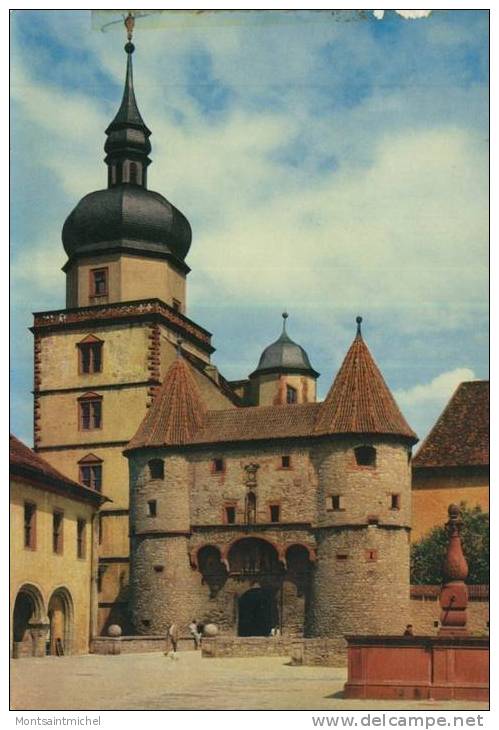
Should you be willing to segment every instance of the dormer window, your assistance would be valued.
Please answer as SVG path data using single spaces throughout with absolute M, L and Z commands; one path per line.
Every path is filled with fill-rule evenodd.
M 103 342 L 94 336 L 93 335 L 89 335 L 78 344 L 79 358 L 79 370 L 80 374 L 88 374 L 100 372 L 102 371 L 102 352 Z
M 363 466 L 376 467 L 376 449 L 371 446 L 360 446 L 354 449 L 356 462 L 358 466 Z
M 297 403 L 297 389 L 287 384 L 286 388 L 286 403 L 289 404 L 293 404 Z
M 90 297 L 102 297 L 108 295 L 108 268 L 102 268 L 100 269 L 93 269 L 89 272 L 91 277 L 90 284 Z

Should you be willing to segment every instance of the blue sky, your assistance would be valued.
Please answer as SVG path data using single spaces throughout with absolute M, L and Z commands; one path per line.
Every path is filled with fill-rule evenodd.
M 159 12 L 136 21 L 134 67 L 136 93 L 142 116 L 153 133 L 149 187 L 162 193 L 188 216 L 194 232 L 189 258 L 188 315 L 214 333 L 215 362 L 227 379 L 243 378 L 254 369 L 262 349 L 279 335 L 281 310 L 290 311 L 289 334 L 305 348 L 319 373 L 319 396 L 324 397 L 355 333 L 355 315 L 364 315 L 363 335 L 412 427 L 423 437 L 460 381 L 488 376 L 488 13 L 464 11 L 435 11 L 427 18 L 408 20 L 389 10 L 380 21 L 371 12 L 338 14 L 325 11 L 207 13 L 201 14 Z M 12 431 L 32 443 L 32 312 L 64 307 L 64 257 L 60 236 L 64 219 L 83 195 L 107 184 L 103 158 L 104 130 L 120 104 L 125 65 L 124 32 L 119 23 L 101 31 L 102 26 L 120 16 L 111 11 L 14 11 L 11 15 L 12 70 L 11 235 Z

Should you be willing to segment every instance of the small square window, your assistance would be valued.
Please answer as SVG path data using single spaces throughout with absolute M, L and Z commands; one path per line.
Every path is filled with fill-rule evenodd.
M 286 400 L 287 404 L 292 404 L 297 403 L 297 389 L 287 384 L 286 388 Z
M 221 473 L 225 471 L 225 464 L 223 459 L 221 458 L 214 458 L 212 464 L 212 471 L 215 473 Z
M 348 558 L 348 554 L 344 553 L 337 553 L 336 555 L 336 559 L 340 561 L 346 561 Z
M 270 520 L 272 523 L 276 523 L 280 522 L 280 506 L 278 505 L 270 505 Z
M 391 495 L 391 509 L 394 510 L 400 510 L 400 494 L 394 494 L 396 493 L 392 494 Z
M 147 503 L 148 512 L 148 516 L 152 517 L 156 517 L 157 515 L 157 501 L 155 500 L 149 500 Z
M 236 520 L 236 510 L 235 506 L 231 505 L 229 505 L 225 507 L 225 520 L 227 524 L 235 524 Z
M 160 480 L 164 479 L 164 461 L 161 459 L 153 459 L 148 462 L 149 471 L 151 479 L 160 479 Z
M 355 448 L 354 451 L 357 465 L 362 466 L 367 466 L 376 467 L 376 450 L 374 447 L 365 445 L 367 446 L 360 446 Z
M 291 467 L 291 459 L 289 455 L 283 455 L 281 458 L 281 468 L 286 469 L 292 468 Z
M 368 549 L 365 551 L 365 555 L 366 561 L 370 562 L 374 562 L 378 560 L 378 553 L 377 549 Z
M 108 271 L 107 267 L 102 269 L 95 269 L 91 270 L 91 296 L 95 297 L 106 296 L 108 293 Z
M 341 510 L 341 496 L 339 495 L 332 495 L 331 498 L 331 509 L 335 511 Z

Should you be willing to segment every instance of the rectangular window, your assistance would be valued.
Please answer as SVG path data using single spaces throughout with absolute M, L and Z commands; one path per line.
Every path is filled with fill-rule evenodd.
M 344 553 L 337 553 L 336 555 L 336 559 L 340 561 L 344 561 L 348 559 L 348 554 Z
M 24 547 L 32 550 L 36 549 L 36 506 L 34 503 L 26 502 L 24 504 Z
M 391 494 L 391 509 L 394 510 L 399 510 L 400 508 L 400 494 Z
M 215 473 L 221 473 L 225 471 L 225 464 L 223 459 L 221 458 L 214 458 L 212 464 L 212 471 Z
M 374 562 L 378 560 L 378 553 L 377 549 L 368 549 L 365 551 L 365 555 L 366 561 L 370 562 Z
M 227 524 L 235 524 L 236 520 L 236 510 L 235 506 L 231 505 L 225 507 L 225 520 Z
M 270 505 L 270 520 L 272 523 L 276 523 L 280 522 L 280 506 L 278 505 Z
M 291 460 L 289 455 L 283 455 L 281 458 L 281 468 L 286 469 L 292 468 L 291 467 Z
M 100 429 L 102 426 L 102 399 L 100 398 L 95 400 L 87 399 L 79 401 L 80 417 L 80 430 L 89 430 Z
M 62 554 L 63 550 L 63 511 L 53 511 L 53 529 L 52 533 L 53 541 L 53 552 L 57 554 Z
M 157 515 L 157 501 L 155 500 L 149 500 L 147 503 L 148 512 L 148 516 L 152 517 L 156 517 Z
M 77 557 L 83 560 L 86 556 L 86 520 L 82 519 L 77 519 Z
M 85 374 L 101 372 L 102 366 L 102 342 L 93 342 L 91 343 L 81 343 L 78 345 L 80 357 L 80 373 Z
M 297 391 L 294 387 L 287 385 L 286 388 L 286 400 L 287 404 L 292 404 L 297 403 Z
M 101 492 L 102 488 L 102 464 L 86 464 L 80 466 L 80 474 L 79 481 L 88 488 Z
M 99 514 L 98 519 L 98 544 L 101 545 L 103 541 L 103 525 L 102 514 Z
M 337 510 L 341 510 L 341 496 L 339 495 L 332 495 L 331 498 L 331 509 L 335 511 Z
M 108 295 L 108 271 L 107 267 L 102 269 L 95 269 L 91 270 L 91 296 L 97 297 L 104 296 Z

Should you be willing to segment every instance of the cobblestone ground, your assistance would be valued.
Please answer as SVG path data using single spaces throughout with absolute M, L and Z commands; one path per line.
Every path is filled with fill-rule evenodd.
M 250 710 L 260 709 L 301 710 L 407 710 L 486 710 L 487 704 L 475 702 L 435 702 L 431 701 L 409 702 L 343 700 L 341 694 L 347 670 L 328 667 L 293 667 L 282 657 L 235 659 L 202 659 L 198 652 L 178 653 L 177 661 L 159 654 L 107 656 L 91 655 L 72 657 L 53 657 L 13 660 L 11 668 L 11 709 L 54 710 L 139 710 L 231 709 Z

